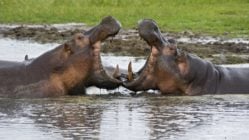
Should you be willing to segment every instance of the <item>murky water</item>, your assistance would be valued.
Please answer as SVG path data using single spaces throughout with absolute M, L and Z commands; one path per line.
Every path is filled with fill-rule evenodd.
M 247 139 L 249 135 L 248 126 L 249 128 L 249 95 L 202 96 L 190 97 L 185 96 L 177 97 L 164 96 L 138 97 L 112 97 L 107 95 L 104 97 L 88 96 L 68 97 L 52 99 L 0 99 L 0 139 L 75 139 L 104 139 L 108 140 L 125 139 L 139 140 L 150 139 L 178 139 L 188 140 L 196 139 L 201 140 L 206 139 L 208 140 L 213 139 L 217 140 L 228 139 L 232 140 L 237 139 Z
M 110 93 L 112 91 L 106 91 L 90 88 L 87 92 L 95 95 L 66 97 L 47 99 L 12 99 L 0 98 L 0 139 L 21 139 L 25 140 L 32 139 L 40 140 L 69 139 L 105 139 L 103 140 L 130 139 L 135 140 L 154 139 L 189 140 L 221 140 L 248 139 L 249 135 L 249 95 L 219 95 L 213 96 L 209 95 L 203 96 L 163 96 L 157 95 L 132 97 L 127 95 L 125 96 L 97 95 Z M 26 54 L 32 57 L 37 57 L 42 53 L 55 47 L 58 44 L 39 44 L 26 41 L 19 41 L 4 39 L 0 39 L 0 60 L 23 61 Z M 145 63 L 144 58 L 127 57 L 119 56 L 103 55 L 102 60 L 106 64 L 114 66 L 119 63 L 121 68 L 126 68 L 129 62 L 132 61 L 135 72 Z M 122 88 L 116 89 L 125 94 L 127 90 Z

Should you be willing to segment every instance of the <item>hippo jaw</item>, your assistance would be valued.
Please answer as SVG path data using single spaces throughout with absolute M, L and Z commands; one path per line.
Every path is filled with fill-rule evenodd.
M 157 90 L 158 89 L 157 82 L 157 78 L 155 75 L 157 71 L 158 56 L 159 58 L 161 53 L 160 51 L 165 44 L 167 44 L 167 43 L 162 36 L 159 29 L 156 24 L 153 20 L 147 20 L 149 19 L 141 21 L 140 21 L 138 25 L 138 30 L 140 37 L 146 41 L 151 47 L 151 52 L 145 64 L 142 69 L 137 72 L 138 73 L 133 74 L 131 66 L 131 63 L 129 64 L 128 69 L 127 79 L 128 80 L 123 83 L 124 87 L 134 91 L 148 90 L 151 89 Z
M 99 88 L 112 89 L 114 89 L 118 87 L 122 84 L 122 81 L 121 81 L 117 79 L 116 80 L 115 73 L 118 73 L 119 70 L 118 65 L 116 68 L 112 68 L 107 71 L 107 69 L 103 67 L 101 60 L 100 51 L 101 45 L 99 41 L 98 43 L 94 44 L 93 47 L 94 48 L 93 55 L 93 65 L 92 72 L 88 79 L 87 85 L 86 85 L 87 87 L 91 86 L 95 86 Z
M 115 78 L 115 73 L 119 70 L 118 67 L 115 69 L 111 69 L 113 70 L 113 74 L 112 75 L 108 74 L 111 72 L 106 72 L 103 66 L 102 65 L 100 53 L 101 47 L 101 42 L 110 37 L 114 36 L 118 33 L 121 28 L 121 24 L 117 20 L 110 16 L 109 16 L 101 20 L 99 25 L 96 26 L 88 31 L 84 33 L 89 39 L 90 45 L 92 46 L 93 50 L 93 66 L 92 71 L 90 75 L 86 84 L 87 87 L 91 86 L 95 86 L 101 88 L 110 89 L 114 89 L 121 85 L 122 83 L 121 81 Z

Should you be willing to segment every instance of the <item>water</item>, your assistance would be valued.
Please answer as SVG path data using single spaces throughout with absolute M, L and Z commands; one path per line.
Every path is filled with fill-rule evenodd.
M 25 54 L 29 56 L 29 58 L 33 58 L 37 57 L 43 53 L 50 50 L 59 45 L 60 44 L 41 44 L 33 42 L 25 41 L 14 40 L 12 39 L 0 38 L 0 49 L 3 51 L 0 51 L 0 60 L 19 61 L 19 62 L 24 61 Z
M 221 140 L 226 139 L 230 140 L 239 139 L 247 139 L 249 135 L 248 129 L 249 125 L 249 95 L 221 95 L 219 96 L 200 96 L 193 97 L 183 96 L 179 97 L 175 96 L 145 96 L 134 98 L 135 97 L 87 96 L 65 97 L 53 99 L 0 99 L 0 139 L 35 139 L 39 140 L 48 139 L 102 139 L 106 140 L 127 139 L 137 140 L 152 139 L 159 140 L 157 139 L 187 140 L 192 139 L 201 140 L 205 139 L 210 140 L 210 139 Z
M 110 93 L 110 91 L 105 91 L 91 88 L 87 90 L 89 95 L 85 96 L 69 96 L 57 98 L 37 99 L 16 99 L 0 98 L 0 139 L 7 140 L 17 139 L 24 140 L 35 140 L 88 139 L 92 139 L 115 140 L 119 139 L 140 140 L 148 139 L 163 140 L 167 139 L 174 140 L 221 140 L 248 139 L 249 135 L 248 126 L 249 128 L 249 95 L 227 95 L 185 96 L 163 96 L 151 94 L 147 96 L 132 97 L 127 95 L 125 96 L 97 95 Z M 23 61 L 26 54 L 32 57 L 37 57 L 42 53 L 57 46 L 59 44 L 39 44 L 26 41 L 18 41 L 6 39 L 0 39 L 1 49 L 0 60 Z M 127 57 L 119 56 L 119 57 L 103 54 L 102 60 L 106 64 L 114 66 L 119 63 L 121 68 L 126 68 L 130 60 L 133 64 L 134 71 L 138 70 L 145 62 L 144 58 Z M 118 90 L 125 94 L 126 89 L 121 88 Z

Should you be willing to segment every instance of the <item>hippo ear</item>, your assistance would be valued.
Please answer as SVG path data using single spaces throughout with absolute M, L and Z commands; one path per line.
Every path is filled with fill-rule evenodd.
M 66 43 L 65 45 L 64 43 L 64 51 L 69 54 L 73 54 L 72 48 Z

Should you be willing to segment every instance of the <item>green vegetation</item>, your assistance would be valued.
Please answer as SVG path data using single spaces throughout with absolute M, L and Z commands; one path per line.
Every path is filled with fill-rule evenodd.
M 79 22 L 83 22 L 92 25 L 97 23 L 103 16 L 111 15 L 120 20 L 125 28 L 132 28 L 136 27 L 137 21 L 144 18 L 151 18 L 157 21 L 161 28 L 168 31 L 179 32 L 189 30 L 198 33 L 219 34 L 228 33 L 232 35 L 249 35 L 249 0 L 0 0 L 0 23 L 56 23 Z

